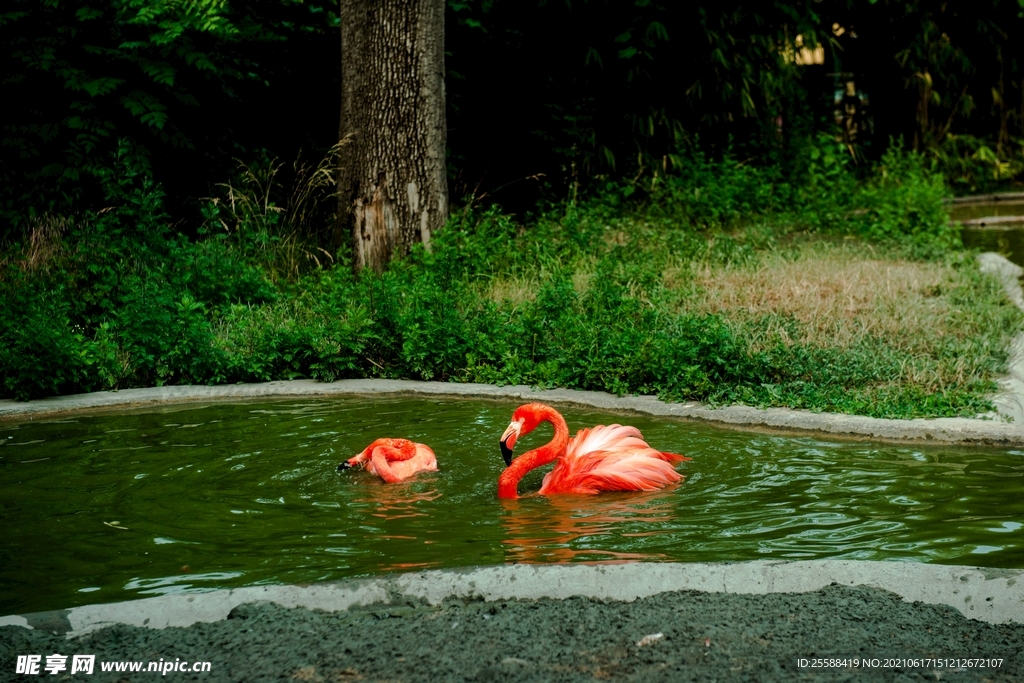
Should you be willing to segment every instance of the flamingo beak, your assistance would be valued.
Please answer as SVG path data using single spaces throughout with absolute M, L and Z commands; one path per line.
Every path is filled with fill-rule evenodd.
M 361 454 L 357 455 L 339 464 L 336 471 L 340 472 L 355 468 L 362 464 L 360 458 Z
M 523 421 L 512 421 L 501 437 L 500 444 L 502 456 L 507 467 L 511 465 L 514 446 L 519 435 L 523 424 Z

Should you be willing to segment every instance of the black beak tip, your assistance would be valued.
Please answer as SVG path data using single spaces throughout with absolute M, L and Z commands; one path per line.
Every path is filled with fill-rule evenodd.
M 341 472 L 347 470 L 351 468 L 351 465 L 346 461 L 338 465 L 337 470 L 339 472 Z
M 506 467 L 511 466 L 512 460 L 513 450 L 507 446 L 505 440 L 500 442 L 502 456 L 504 460 Z

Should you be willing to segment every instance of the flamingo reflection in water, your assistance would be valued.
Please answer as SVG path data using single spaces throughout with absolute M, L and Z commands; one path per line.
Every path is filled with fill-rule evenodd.
M 376 517 L 386 521 L 391 521 L 405 518 L 430 517 L 429 503 L 441 497 L 441 492 L 435 488 L 424 490 L 414 490 L 408 487 L 379 487 L 372 490 L 372 495 L 354 500 L 352 504 L 370 506 L 369 516 Z
M 382 552 L 382 560 L 374 570 L 383 572 L 423 570 L 442 566 L 442 562 L 428 550 L 434 542 L 430 536 L 423 533 L 431 524 L 412 520 L 419 517 L 430 518 L 431 503 L 441 497 L 442 493 L 437 489 L 414 490 L 410 487 L 385 486 L 373 488 L 372 494 L 353 500 L 353 507 L 366 506 L 363 529 L 366 539 L 378 539 L 384 541 L 397 541 L 402 545 L 394 546 L 388 545 L 389 550 Z M 398 548 L 413 555 L 410 561 L 394 561 L 393 551 Z
M 508 536 L 504 541 L 507 561 L 530 563 L 566 563 L 576 561 L 607 563 L 667 560 L 663 553 L 619 551 L 600 547 L 621 547 L 629 543 L 628 539 L 659 535 L 665 532 L 662 528 L 676 517 L 665 490 L 639 494 L 606 494 L 602 496 L 566 496 L 502 500 L 504 511 L 502 522 Z

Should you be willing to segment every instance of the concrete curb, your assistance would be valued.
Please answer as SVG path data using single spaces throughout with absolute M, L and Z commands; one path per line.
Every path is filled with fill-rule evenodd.
M 1000 380 L 1001 392 L 992 398 L 999 416 L 1012 420 L 1012 424 L 987 419 L 955 418 L 896 420 L 780 408 L 760 409 L 739 405 L 713 409 L 696 402 L 668 404 L 652 396 L 617 397 L 608 393 L 560 389 L 539 391 L 523 385 L 504 386 L 395 380 L 356 379 L 325 383 L 309 380 L 298 380 L 222 386 L 171 386 L 63 396 L 23 403 L 0 399 L 0 422 L 24 421 L 113 408 L 137 408 L 194 402 L 213 402 L 292 397 L 385 396 L 416 395 L 499 399 L 513 401 L 535 401 L 696 420 L 739 428 L 755 428 L 794 432 L 823 432 L 838 436 L 859 437 L 891 441 L 926 441 L 943 443 L 1024 446 L 1024 332 L 1012 343 L 1009 376 Z M 1008 297 L 1024 311 L 1024 296 L 1018 280 L 1024 270 L 995 253 L 985 253 L 978 256 L 980 270 L 1001 280 Z
M 1024 216 L 1016 215 L 1010 216 L 996 216 L 963 220 L 958 223 L 965 227 L 983 227 L 993 225 L 1012 225 L 1024 223 Z
M 949 198 L 945 199 L 944 202 L 950 204 L 969 204 L 1005 201 L 1009 202 L 1024 201 L 1024 192 L 1013 192 L 1011 193 L 1001 193 L 981 195 L 977 195 Z
M 497 600 L 584 597 L 627 602 L 669 591 L 746 594 L 799 593 L 815 591 L 831 584 L 875 587 L 895 593 L 908 602 L 950 605 L 967 617 L 991 623 L 1024 622 L 1024 571 L 881 561 L 822 560 L 786 562 L 758 561 L 729 564 L 703 563 L 635 563 L 619 565 L 503 565 L 462 570 L 442 570 L 304 586 L 258 586 L 201 593 L 167 595 L 151 598 L 0 618 L 0 624 L 54 631 L 74 638 L 117 623 L 159 629 L 225 620 L 233 608 L 245 603 L 272 602 L 288 608 L 301 607 L 332 612 L 362 605 L 401 603 L 410 599 L 436 605 L 449 598 Z
M 765 429 L 792 432 L 824 432 L 832 435 L 895 441 L 921 441 L 937 443 L 1024 446 L 1024 425 L 969 418 L 945 418 L 902 420 L 875 418 L 780 408 L 759 409 L 746 406 L 735 406 L 713 409 L 694 402 L 676 404 L 664 402 L 652 396 L 620 397 L 605 393 L 559 389 L 539 391 L 522 385 L 504 386 L 395 380 L 355 379 L 325 383 L 309 380 L 297 380 L 223 386 L 172 386 L 64 396 L 23 403 L 8 400 L 0 401 L 0 421 L 7 422 L 51 418 L 72 413 L 109 409 L 142 408 L 171 404 L 216 402 L 274 398 L 421 396 L 533 401 L 696 420 L 733 427 Z
M 997 380 L 1000 391 L 991 398 L 998 414 L 1016 424 L 1024 426 L 1024 331 L 1015 336 L 1010 345 L 1007 376 Z M 1024 269 L 995 252 L 987 252 L 978 255 L 979 268 L 981 272 L 995 277 L 1000 281 L 1007 296 L 1020 310 L 1024 312 L 1024 292 L 1020 284 L 1020 279 L 1024 274 Z

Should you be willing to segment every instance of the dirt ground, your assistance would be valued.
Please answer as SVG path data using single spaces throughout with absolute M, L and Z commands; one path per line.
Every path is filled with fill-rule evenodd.
M 743 595 L 684 592 L 666 593 L 628 603 L 583 598 L 468 602 L 452 599 L 439 606 L 408 603 L 362 607 L 334 613 L 284 608 L 271 604 L 242 605 L 223 621 L 161 631 L 116 625 L 70 641 L 56 634 L 16 627 L 0 627 L 0 681 L 181 681 L 224 682 L 487 681 L 915 681 L 1024 681 L 1024 624 L 994 625 L 967 619 L 951 607 L 905 603 L 898 596 L 878 589 L 832 585 L 817 592 L 800 594 Z M 40 654 L 43 667 L 50 654 L 96 654 L 94 675 L 40 672 L 38 676 L 15 674 L 17 655 Z M 101 672 L 101 663 L 121 660 L 156 661 L 210 661 L 209 672 Z M 817 658 L 846 658 L 847 667 L 815 668 L 799 665 L 802 658 L 812 662 Z M 958 658 L 996 660 L 1000 666 L 978 667 L 978 662 L 950 662 Z M 944 662 L 885 662 L 886 658 L 948 660 Z M 864 659 L 879 659 L 872 665 L 851 665 Z

